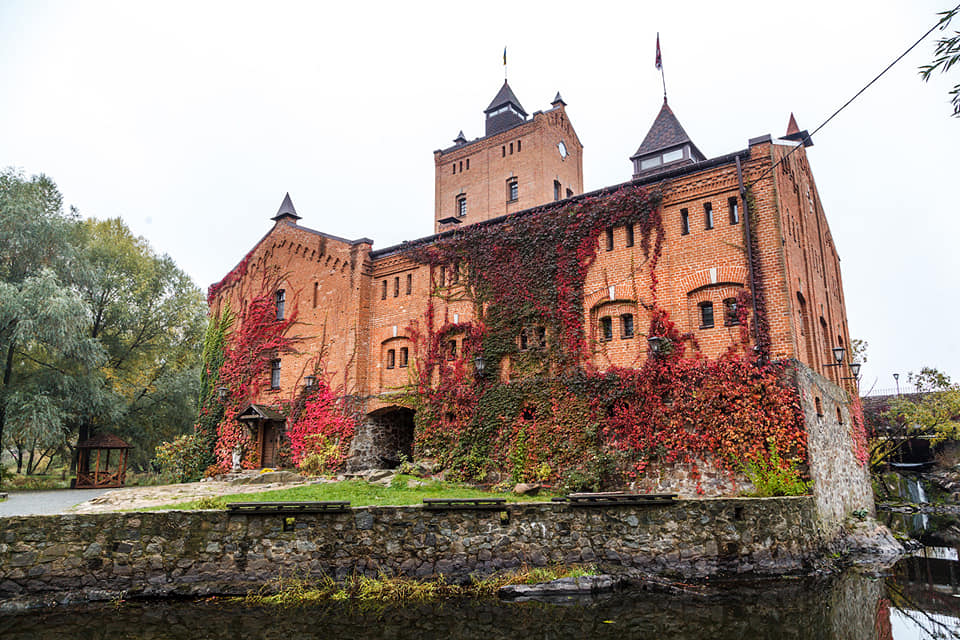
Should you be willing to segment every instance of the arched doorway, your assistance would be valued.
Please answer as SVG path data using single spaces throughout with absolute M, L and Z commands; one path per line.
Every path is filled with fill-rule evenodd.
M 350 466 L 358 469 L 369 468 L 397 468 L 403 459 L 413 459 L 414 421 L 415 411 L 406 407 L 390 406 L 373 411 L 367 414 L 353 441 L 353 459 Z

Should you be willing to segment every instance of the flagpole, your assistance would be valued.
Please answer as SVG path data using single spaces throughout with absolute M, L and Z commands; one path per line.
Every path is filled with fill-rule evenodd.
M 664 95 L 664 102 L 666 105 L 667 99 L 667 94 L 665 82 L 665 75 L 662 62 L 662 57 L 660 48 L 659 37 L 659 33 L 657 33 L 656 44 L 656 53 L 655 64 L 656 68 L 660 70 L 662 79 Z
M 507 81 L 507 49 L 508 48 L 504 47 L 503 60 L 505 84 Z

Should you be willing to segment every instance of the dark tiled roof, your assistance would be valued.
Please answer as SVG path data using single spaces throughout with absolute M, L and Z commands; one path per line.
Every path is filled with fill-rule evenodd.
M 289 193 L 286 193 L 285 197 L 276 215 L 271 220 L 278 220 L 286 217 L 290 217 L 294 219 L 300 219 L 300 217 L 297 213 L 290 197 Z
M 631 158 L 632 159 L 661 151 L 665 149 L 687 143 L 693 143 L 666 102 L 665 100 L 663 105 L 654 122 L 640 146 Z
M 83 442 L 78 444 L 78 448 L 89 449 L 125 449 L 132 447 L 114 434 L 100 433 Z
M 285 421 L 286 417 L 281 413 L 265 405 L 255 404 L 251 404 L 237 415 L 237 419 L 255 419 L 257 418 L 271 420 Z
M 488 107 L 483 111 L 486 113 L 506 104 L 510 103 L 516 108 L 525 116 L 528 115 L 523 108 L 518 99 L 513 92 L 506 80 L 503 85 Z

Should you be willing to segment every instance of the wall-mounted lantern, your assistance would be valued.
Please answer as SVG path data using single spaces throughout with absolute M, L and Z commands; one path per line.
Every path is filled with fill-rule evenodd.
M 482 355 L 478 355 L 474 358 L 475 374 L 478 378 L 484 376 L 485 368 L 486 365 L 485 360 Z
M 651 351 L 654 357 L 659 357 L 669 355 L 673 350 L 673 344 L 670 339 L 662 336 L 652 336 L 648 338 L 648 343 Z
M 222 402 L 227 398 L 228 390 L 225 386 L 221 386 L 217 388 L 218 399 Z
M 842 365 L 845 354 L 845 347 L 839 346 L 832 348 L 832 353 L 835 363 L 831 364 L 826 364 L 822 366 L 826 367 L 833 367 Z
M 316 384 L 317 378 L 313 375 L 306 375 L 305 378 L 305 388 L 308 392 L 312 391 L 316 388 Z

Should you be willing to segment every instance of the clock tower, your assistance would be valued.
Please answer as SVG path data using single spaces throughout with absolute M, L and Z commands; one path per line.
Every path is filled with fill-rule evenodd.
M 461 130 L 450 147 L 435 151 L 435 232 L 439 233 L 583 193 L 582 145 L 566 113 L 566 104 L 558 92 L 548 110 L 535 112 L 529 117 L 506 80 L 485 111 L 485 135 L 469 141 Z

